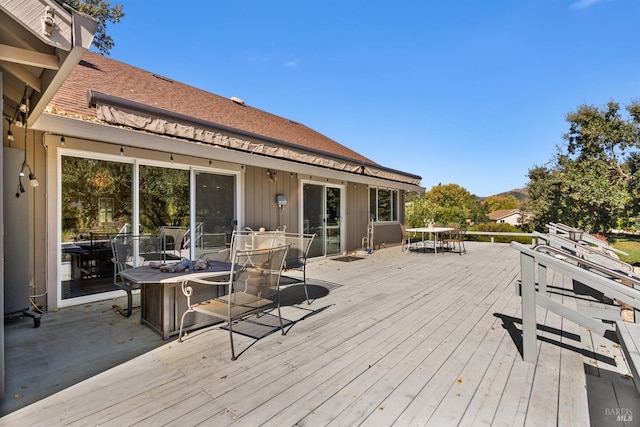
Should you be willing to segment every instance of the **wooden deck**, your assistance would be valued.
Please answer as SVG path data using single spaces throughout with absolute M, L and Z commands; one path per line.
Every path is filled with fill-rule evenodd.
M 589 407 L 587 376 L 623 378 L 628 371 L 621 350 L 613 341 L 595 337 L 571 323 L 538 308 L 539 356 L 537 365 L 523 362 L 520 352 L 520 299 L 513 290 L 519 275 L 519 253 L 508 245 L 468 242 L 466 255 L 401 253 L 399 246 L 380 250 L 359 261 L 345 262 L 324 259 L 308 265 L 312 292 L 319 297 L 307 306 L 298 287 L 291 289 L 287 301 L 299 303 L 285 308 L 282 315 L 293 321 L 285 337 L 277 333 L 256 340 L 236 334 L 236 346 L 242 352 L 237 361 L 230 361 L 228 333 L 216 326 L 194 332 L 182 343 L 174 341 L 0 419 L 0 425 L 115 425 L 185 426 L 198 425 L 350 426 L 481 425 L 594 425 L 611 420 L 605 407 Z M 635 417 L 640 417 L 640 405 L 612 392 L 606 408 L 636 408 Z M 604 380 L 596 382 L 607 396 L 612 386 Z M 549 279 L 554 286 L 568 286 L 562 277 Z M 559 291 L 557 298 L 569 298 Z

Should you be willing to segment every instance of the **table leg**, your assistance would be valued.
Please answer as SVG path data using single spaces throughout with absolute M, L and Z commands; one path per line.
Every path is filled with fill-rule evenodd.
M 434 232 L 434 255 L 437 255 L 437 251 L 438 237 L 438 232 Z

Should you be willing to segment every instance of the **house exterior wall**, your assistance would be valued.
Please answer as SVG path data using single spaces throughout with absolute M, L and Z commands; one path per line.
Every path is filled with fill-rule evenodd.
M 29 288 L 29 295 L 44 295 L 46 291 L 46 276 L 45 272 L 46 246 L 47 235 L 45 231 L 46 217 L 45 205 L 46 195 L 43 185 L 45 181 L 45 160 L 46 150 L 42 144 L 43 132 L 27 130 L 25 139 L 24 129 L 12 127 L 15 140 L 10 143 L 3 137 L 3 147 L 9 147 L 27 151 L 27 162 L 41 185 L 37 187 L 30 187 L 28 177 L 23 178 L 23 185 L 26 192 L 27 206 L 26 221 L 27 229 L 19 231 L 24 234 L 28 248 L 28 283 L 22 284 Z M 4 194 L 4 204 L 16 199 L 14 190 L 9 194 Z M 38 305 L 45 305 L 44 297 L 34 299 Z M 17 188 L 18 180 L 16 175 L 13 189 Z
M 174 154 L 175 165 L 185 167 L 191 166 L 204 169 L 213 168 L 238 172 L 241 202 L 238 214 L 238 227 L 275 229 L 278 225 L 286 225 L 289 232 L 300 232 L 302 205 L 302 182 L 306 180 L 340 186 L 343 190 L 344 203 L 343 252 L 351 252 L 361 249 L 362 239 L 366 235 L 369 215 L 369 185 L 343 181 L 315 175 L 306 175 L 281 169 L 272 169 L 217 160 L 182 154 Z M 59 160 L 61 153 L 85 153 L 99 157 L 107 156 L 115 160 L 121 159 L 119 145 L 70 137 L 65 137 L 65 146 L 61 144 L 59 135 L 30 131 L 29 154 L 35 156 L 29 161 L 40 181 L 40 186 L 33 190 L 30 209 L 30 247 L 33 258 L 30 263 L 34 285 L 32 295 L 47 295 L 38 299 L 38 303 L 49 309 L 57 308 L 59 304 L 58 292 L 59 268 L 59 227 L 60 221 L 58 200 L 60 181 Z M 127 146 L 124 150 L 124 157 L 130 161 L 137 159 L 144 162 L 168 163 L 170 153 Z M 400 241 L 399 222 L 376 223 L 376 248 L 382 243 L 391 245 Z M 276 194 L 284 194 L 287 198 L 287 205 L 280 209 L 276 203 Z M 277 179 L 269 180 L 268 170 L 275 173 Z M 399 203 L 401 217 L 405 214 L 401 199 Z M 74 303 L 86 302 L 78 300 Z
M 297 174 L 288 171 L 247 166 L 244 179 L 245 189 L 245 210 L 244 225 L 256 230 L 262 227 L 269 230 L 274 230 L 280 225 L 286 225 L 286 232 L 299 232 L 299 183 Z M 287 205 L 280 209 L 276 203 L 276 194 L 284 194 L 287 199 Z M 270 179 L 267 171 L 275 174 L 275 179 Z
M 514 214 L 501 218 L 495 222 L 499 223 L 506 223 L 515 226 L 521 225 L 521 214 L 517 213 L 518 214 Z
M 346 187 L 347 198 L 346 203 L 346 246 L 343 250 L 347 252 L 351 252 L 356 250 L 360 250 L 362 245 L 362 238 L 367 235 L 368 220 L 369 216 L 368 207 L 368 197 L 369 191 L 368 186 L 360 184 L 351 184 Z

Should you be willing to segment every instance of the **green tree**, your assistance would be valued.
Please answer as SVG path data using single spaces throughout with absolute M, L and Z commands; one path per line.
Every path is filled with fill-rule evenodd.
M 618 103 L 610 102 L 602 109 L 586 105 L 580 106 L 576 112 L 569 113 L 566 118 L 570 125 L 569 130 L 563 137 L 566 142 L 565 148 L 557 147 L 556 153 L 549 166 L 536 166 L 529 170 L 529 188 L 530 206 L 536 222 L 536 228 L 541 230 L 547 222 L 561 222 L 593 232 L 600 232 L 632 222 L 630 215 L 637 211 L 640 178 L 637 158 L 640 145 L 640 106 L 634 100 L 626 109 L 629 117 L 623 117 Z
M 520 209 L 520 202 L 515 196 L 511 195 L 506 196 L 494 195 L 496 196 L 491 196 L 482 201 L 481 204 L 486 207 L 487 212 L 492 212 L 497 210 L 506 209 Z
M 423 226 L 427 223 L 433 222 L 438 223 L 449 223 L 454 222 L 463 224 L 481 209 L 477 198 L 469 193 L 469 191 L 456 184 L 447 184 L 434 186 L 420 198 L 411 202 L 406 211 L 406 220 L 407 224 L 414 227 Z
M 80 12 L 98 19 L 98 27 L 93 40 L 93 45 L 102 55 L 108 55 L 115 44 L 113 40 L 106 32 L 108 22 L 117 23 L 124 17 L 123 6 L 118 4 L 112 6 L 108 1 L 100 0 L 63 0 L 63 2 Z

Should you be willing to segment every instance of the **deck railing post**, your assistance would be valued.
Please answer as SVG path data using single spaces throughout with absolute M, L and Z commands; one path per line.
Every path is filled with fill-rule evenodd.
M 523 334 L 522 343 L 523 358 L 525 362 L 535 363 L 537 359 L 537 332 L 536 309 L 535 269 L 535 258 L 522 252 L 520 256 L 521 272 L 522 323 Z

